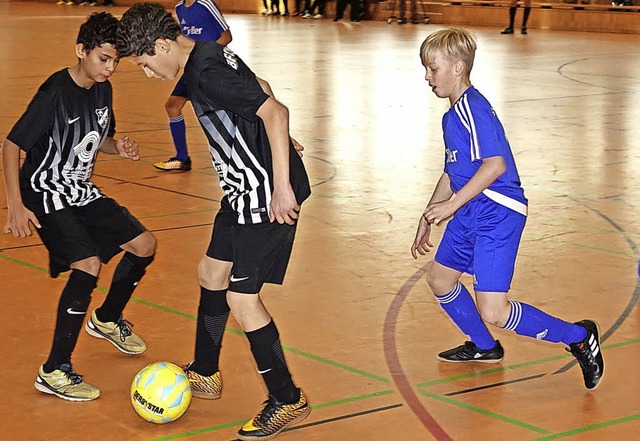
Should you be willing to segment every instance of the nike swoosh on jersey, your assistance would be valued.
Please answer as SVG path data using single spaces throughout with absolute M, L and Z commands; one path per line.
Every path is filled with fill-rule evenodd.
M 76 311 L 71 308 L 67 308 L 66 312 L 69 314 L 74 315 L 82 315 L 86 314 L 86 312 L 78 311 Z
M 236 277 L 232 275 L 230 279 L 231 282 L 238 282 L 243 281 L 249 279 L 249 277 Z
M 68 124 L 72 124 L 80 119 L 80 117 L 78 117 L 71 119 L 70 117 L 67 122 Z

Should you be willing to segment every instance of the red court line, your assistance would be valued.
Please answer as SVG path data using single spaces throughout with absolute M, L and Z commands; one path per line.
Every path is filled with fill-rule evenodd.
M 386 362 L 393 381 L 402 397 L 414 414 L 420 421 L 425 428 L 434 436 L 437 441 L 452 441 L 452 439 L 440 426 L 431 415 L 418 398 L 405 375 L 398 357 L 396 341 L 396 326 L 400 310 L 404 302 L 412 289 L 419 280 L 421 280 L 426 272 L 426 266 L 417 271 L 412 277 L 408 279 L 398 292 L 391 303 L 386 315 L 383 330 L 383 345 Z

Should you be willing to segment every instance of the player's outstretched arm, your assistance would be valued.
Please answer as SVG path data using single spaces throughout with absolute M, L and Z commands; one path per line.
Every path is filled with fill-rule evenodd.
M 11 233 L 16 237 L 25 237 L 33 235 L 30 226 L 30 222 L 38 228 L 42 227 L 41 226 L 35 214 L 24 206 L 21 196 L 19 184 L 20 150 L 18 146 L 9 140 L 5 140 L 2 147 L 2 153 L 5 185 L 7 197 L 7 221 L 4 227 L 4 233 Z
M 119 139 L 109 137 L 100 148 L 101 151 L 108 154 L 119 155 L 125 158 L 133 160 L 140 160 L 138 144 L 127 136 L 125 136 Z

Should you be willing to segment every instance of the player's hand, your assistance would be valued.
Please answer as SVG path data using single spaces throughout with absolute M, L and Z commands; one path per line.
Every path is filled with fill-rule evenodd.
M 119 155 L 121 156 L 135 161 L 140 159 L 138 146 L 136 142 L 132 140 L 127 136 L 124 136 L 116 141 L 116 148 Z
M 451 217 L 457 210 L 457 209 L 452 199 L 448 200 L 431 204 L 427 207 L 423 215 L 427 221 L 431 224 L 437 225 L 441 222 Z
M 290 185 L 285 188 L 275 188 L 272 194 L 272 197 L 270 205 L 269 216 L 271 222 L 277 221 L 280 224 L 286 223 L 292 226 L 299 217 L 300 206 L 296 201 L 294 192 Z
M 434 246 L 430 238 L 431 224 L 426 217 L 424 213 L 420 219 L 418 227 L 414 241 L 411 247 L 411 253 L 415 260 L 417 257 L 417 253 L 422 255 L 426 255 Z
M 293 138 L 291 138 L 291 140 L 295 149 L 298 153 L 300 157 L 303 157 L 303 153 L 301 152 L 305 149 L 304 148 L 298 141 Z
M 30 222 L 37 228 L 42 228 L 37 218 L 34 213 L 23 206 L 13 209 L 9 208 L 7 222 L 4 228 L 4 233 L 12 233 L 16 237 L 24 238 L 33 234 L 30 226 Z

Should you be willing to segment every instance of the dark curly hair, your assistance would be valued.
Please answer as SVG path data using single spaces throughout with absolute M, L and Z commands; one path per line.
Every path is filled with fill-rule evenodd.
M 162 38 L 176 41 L 181 32 L 180 26 L 170 13 L 165 10 L 161 5 L 153 3 L 139 3 L 134 5 L 125 12 L 119 22 L 116 39 L 116 49 L 118 50 L 120 57 L 139 56 L 144 54 L 151 55 L 155 55 L 155 40 Z
M 100 46 L 105 43 L 111 44 L 115 46 L 118 21 L 114 16 L 106 12 L 98 12 L 91 15 L 84 24 L 81 25 L 76 42 L 77 44 L 81 44 L 86 51 L 90 51 Z

